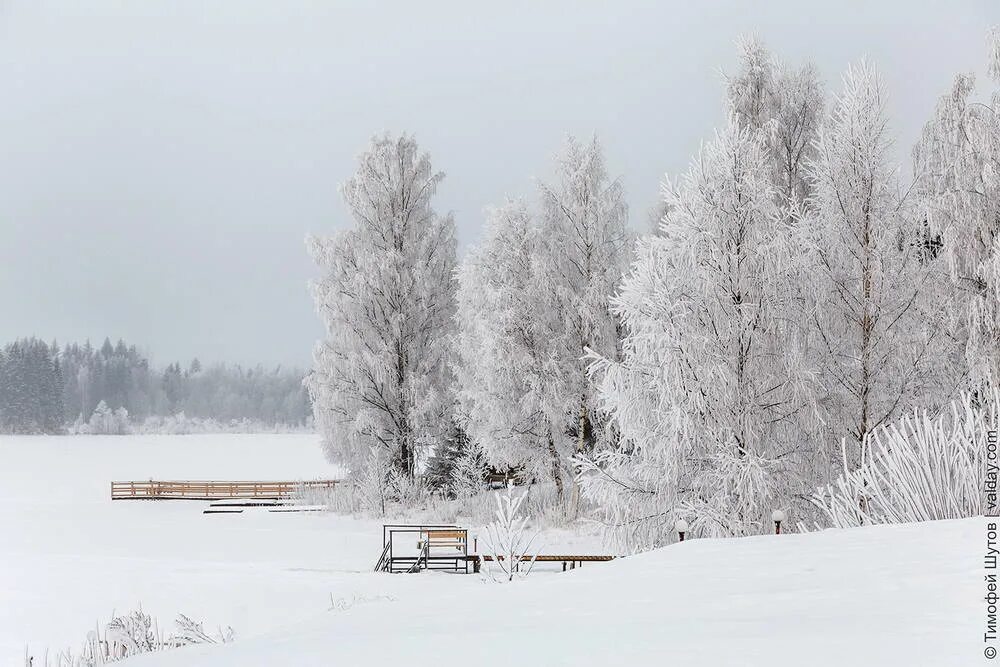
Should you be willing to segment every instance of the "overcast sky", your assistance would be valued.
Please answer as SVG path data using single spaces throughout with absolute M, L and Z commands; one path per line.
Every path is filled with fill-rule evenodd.
M 62 341 L 122 337 L 146 350 L 158 364 L 191 359 L 307 365 L 320 330 L 306 286 L 314 271 L 303 246 L 307 233 L 327 233 L 350 222 L 337 190 L 373 132 L 411 131 L 446 176 L 435 208 L 454 211 L 462 249 L 477 240 L 485 206 L 512 195 L 533 193 L 533 175 L 543 174 L 566 133 L 600 134 L 611 170 L 625 182 L 634 226 L 645 228 L 663 173 L 677 174 L 723 116 L 721 71 L 735 68 L 737 36 L 754 32 L 780 57 L 794 64 L 811 59 L 834 90 L 846 65 L 866 56 L 878 65 L 888 86 L 898 156 L 904 160 L 936 101 L 958 71 L 975 71 L 985 89 L 985 31 L 1000 20 L 997 0 L 954 2 L 668 2 L 642 3 L 308 2 L 304 0 L 0 0 L 0 342 L 29 334 Z

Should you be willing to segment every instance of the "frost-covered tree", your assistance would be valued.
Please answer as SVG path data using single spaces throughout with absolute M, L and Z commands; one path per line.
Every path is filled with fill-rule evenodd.
M 788 219 L 777 204 L 763 135 L 733 119 L 704 147 L 681 182 L 663 186 L 667 209 L 658 235 L 641 240 L 636 258 L 613 305 L 625 326 L 622 361 L 595 355 L 592 370 L 599 387 L 602 406 L 622 435 L 619 446 L 584 460 L 580 480 L 586 495 L 596 501 L 625 549 L 648 548 L 665 542 L 678 515 L 690 518 L 693 535 L 738 535 L 756 533 L 787 485 L 782 459 L 791 455 L 813 422 L 809 402 L 811 376 L 797 336 L 790 279 L 794 272 L 794 249 Z
M 816 69 L 811 63 L 795 68 L 779 61 L 761 44 L 753 39 L 744 39 L 739 42 L 740 69 L 727 80 L 727 95 L 730 112 L 740 126 L 763 133 L 762 139 L 767 149 L 778 204 L 789 210 L 806 202 L 811 192 L 806 166 L 815 153 L 815 143 L 824 108 L 824 94 Z
M 587 373 L 587 354 L 594 353 L 615 359 L 619 351 L 620 323 L 611 311 L 610 300 L 630 260 L 633 238 L 627 227 L 628 211 L 621 182 L 608 176 L 600 144 L 595 137 L 585 144 L 569 138 L 557 159 L 557 179 L 553 184 L 540 183 L 541 207 L 537 269 L 543 287 L 541 306 L 550 338 L 553 380 L 563 404 L 561 410 L 567 419 L 561 431 L 571 438 L 575 455 L 588 455 L 594 453 L 602 428 L 595 412 L 597 397 Z M 571 517 L 577 512 L 579 489 L 575 484 L 569 510 Z
M 540 185 L 540 210 L 533 215 L 524 203 L 511 202 L 490 213 L 484 242 L 470 254 L 459 273 L 458 375 L 463 409 L 468 416 L 470 436 L 482 445 L 491 466 L 518 467 L 554 481 L 560 502 L 566 499 L 564 480 L 572 452 L 592 452 L 600 435 L 600 424 L 595 424 L 593 389 L 587 378 L 585 356 L 589 348 L 614 357 L 618 346 L 618 323 L 609 308 L 609 299 L 625 268 L 632 239 L 627 229 L 627 209 L 620 183 L 608 176 L 597 139 L 584 145 L 570 138 L 557 160 L 557 181 Z M 575 493 L 569 506 L 570 514 L 576 511 Z
M 925 242 L 929 251 L 943 259 L 952 288 L 940 305 L 949 311 L 956 334 L 965 347 L 964 372 L 974 388 L 1000 384 L 1000 31 L 990 33 L 989 69 L 994 86 L 988 101 L 982 102 L 974 100 L 975 80 L 971 74 L 958 75 L 949 93 L 942 97 L 914 152 L 914 166 L 927 223 Z
M 482 447 L 490 464 L 499 468 L 525 467 L 538 476 L 552 479 L 562 500 L 564 467 L 557 443 L 562 444 L 566 410 L 553 355 L 554 323 L 546 310 L 548 285 L 541 282 L 538 228 L 524 202 L 513 201 L 489 212 L 483 241 L 469 252 L 458 271 L 458 332 L 456 337 L 458 393 L 470 438 Z
M 813 347 L 825 386 L 824 408 L 834 443 L 847 436 L 854 452 L 867 434 L 908 407 L 944 390 L 942 378 L 935 374 L 942 323 L 928 297 L 929 267 L 922 260 L 912 203 L 902 195 L 889 156 L 889 141 L 883 84 L 872 66 L 863 64 L 846 72 L 843 90 L 824 122 L 816 145 L 817 154 L 809 167 L 814 189 L 810 210 L 796 225 L 809 263 L 803 283 L 810 288 L 808 316 L 813 328 Z
M 359 160 L 357 173 L 342 186 L 342 194 L 353 218 L 353 226 L 331 237 L 310 239 L 310 251 L 324 275 L 312 285 L 316 306 L 328 334 L 315 348 L 313 372 L 307 380 L 327 456 L 356 472 L 363 466 L 372 446 L 385 449 L 398 473 L 413 478 L 420 452 L 444 435 L 452 403 L 447 358 L 454 308 L 455 239 L 453 218 L 436 214 L 430 202 L 444 174 L 433 170 L 428 154 L 421 152 L 412 137 L 377 136 Z
M 102 400 L 96 407 L 87 424 L 86 429 L 78 428 L 78 432 L 85 432 L 90 434 L 111 435 L 122 435 L 129 432 L 129 416 L 127 411 L 123 406 L 113 410 Z
M 512 486 L 508 486 L 505 492 L 495 494 L 497 505 L 493 521 L 485 526 L 484 545 L 485 551 L 493 557 L 489 562 L 491 575 L 496 582 L 511 582 L 517 577 L 526 577 L 534 566 L 536 556 L 531 553 L 537 536 L 529 533 L 528 524 L 529 518 L 521 508 L 528 492 L 516 495 Z
M 484 490 L 487 467 L 485 456 L 480 446 L 475 441 L 469 441 L 461 452 L 456 457 L 451 477 L 451 487 L 454 495 L 461 498 L 474 496 Z

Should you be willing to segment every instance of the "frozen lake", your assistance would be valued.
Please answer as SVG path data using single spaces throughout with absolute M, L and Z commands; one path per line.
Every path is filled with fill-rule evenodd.
M 326 513 L 270 513 L 257 507 L 240 514 L 202 515 L 207 501 L 110 501 L 110 480 L 178 479 L 293 480 L 339 477 L 339 471 L 324 459 L 315 434 L 216 435 L 154 436 L 0 436 L 0 628 L 0 665 L 21 664 L 26 643 L 37 656 L 47 647 L 79 649 L 90 629 L 140 605 L 170 630 L 178 612 L 205 622 L 206 628 L 231 625 L 241 639 L 325 614 L 333 600 L 426 598 L 444 591 L 483 585 L 478 577 L 445 575 L 424 577 L 377 575 L 371 571 L 381 551 L 382 520 L 363 520 Z M 600 550 L 594 539 L 558 531 L 546 534 L 545 545 L 594 552 Z
M 348 573 L 370 568 L 380 549 L 381 533 L 376 524 L 323 514 L 276 514 L 258 510 L 239 515 L 203 515 L 207 503 L 196 501 L 110 501 L 109 482 L 113 479 L 304 479 L 337 477 L 338 471 L 322 457 L 317 436 L 309 434 L 217 435 L 152 436 L 0 437 L 0 629 L 0 664 L 20 664 L 26 642 L 36 651 L 46 646 L 78 648 L 90 628 L 138 605 L 169 625 L 178 612 L 206 621 L 206 626 L 232 625 L 241 636 L 329 607 L 329 594 L 339 592 Z

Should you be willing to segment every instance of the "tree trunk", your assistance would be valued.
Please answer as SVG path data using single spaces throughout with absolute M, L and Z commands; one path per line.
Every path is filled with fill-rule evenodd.
M 587 408 L 585 403 L 581 403 L 580 414 L 578 425 L 578 436 L 576 450 L 577 455 L 583 455 L 586 451 L 586 434 L 589 424 Z M 572 482 L 571 494 L 567 511 L 567 517 L 570 521 L 576 519 L 579 513 L 580 499 L 581 489 L 574 475 Z
M 551 472 L 556 489 L 557 497 L 557 501 L 562 504 L 565 496 L 561 471 L 561 466 L 557 450 L 553 439 L 551 433 L 548 435 L 548 449 L 550 456 Z

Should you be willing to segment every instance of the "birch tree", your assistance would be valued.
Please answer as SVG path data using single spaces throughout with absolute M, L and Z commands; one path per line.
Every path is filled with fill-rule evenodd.
M 463 411 L 469 416 L 469 434 L 481 444 L 493 465 L 525 467 L 537 476 L 553 479 L 560 502 L 568 500 L 568 515 L 575 515 L 579 499 L 575 489 L 568 495 L 564 486 L 573 452 L 592 452 L 601 434 L 601 425 L 594 422 L 595 395 L 587 376 L 585 355 L 591 349 L 613 356 L 618 348 L 619 324 L 610 311 L 609 299 L 626 266 L 631 237 L 627 229 L 627 209 L 621 184 L 608 176 L 597 139 L 584 145 L 570 138 L 558 157 L 555 184 L 541 184 L 539 212 L 533 214 L 525 203 L 512 202 L 490 213 L 485 241 L 469 255 L 459 274 L 459 381 Z
M 901 192 L 888 156 L 890 147 L 883 84 L 871 65 L 863 64 L 846 72 L 843 90 L 820 130 L 816 157 L 809 167 L 815 188 L 810 213 L 800 220 L 801 242 L 809 258 L 808 286 L 812 287 L 809 314 L 815 338 L 814 347 L 828 396 L 823 405 L 832 429 L 833 444 L 845 437 L 854 444 L 852 457 L 857 458 L 858 446 L 871 431 L 937 388 L 933 373 L 934 347 L 942 325 L 923 298 L 930 270 L 921 262 L 911 201 Z
M 994 88 L 985 103 L 974 100 L 975 80 L 971 74 L 958 75 L 948 94 L 942 97 L 914 152 L 914 165 L 922 199 L 922 211 L 927 220 L 926 241 L 929 251 L 943 259 L 951 288 L 939 304 L 951 314 L 955 335 L 964 347 L 964 373 L 971 387 L 980 389 L 1000 384 L 1000 32 L 994 31 L 990 34 L 989 70 Z
M 763 133 L 762 141 L 767 148 L 776 198 L 780 206 L 788 210 L 806 203 L 811 193 L 811 186 L 806 167 L 815 153 L 815 143 L 824 108 L 824 93 L 815 67 L 811 63 L 794 68 L 778 60 L 756 39 L 744 39 L 739 42 L 740 68 L 727 82 L 727 96 L 729 108 L 739 126 Z
M 584 145 L 570 137 L 557 159 L 557 181 L 553 184 L 540 183 L 541 209 L 539 252 L 543 258 L 537 263 L 545 290 L 544 312 L 550 322 L 547 326 L 552 332 L 554 382 L 565 401 L 562 410 L 567 419 L 562 431 L 573 440 L 572 448 L 578 456 L 593 453 L 599 437 L 600 425 L 595 418 L 596 395 L 587 375 L 587 356 L 590 352 L 615 358 L 619 349 L 620 325 L 611 312 L 609 300 L 628 265 L 633 238 L 627 228 L 628 211 L 621 183 L 608 177 L 601 148 L 596 137 Z M 574 486 L 568 513 L 573 517 L 578 509 L 579 488 Z
M 481 445 L 491 465 L 502 468 L 523 467 L 535 476 L 551 478 L 562 501 L 564 493 L 564 465 L 556 444 L 566 420 L 552 350 L 553 329 L 545 311 L 547 301 L 538 267 L 539 230 L 525 203 L 512 201 L 489 212 L 483 241 L 469 252 L 458 271 L 457 350 L 456 373 L 460 402 L 470 438 Z
M 312 238 L 308 246 L 323 275 L 312 285 L 317 310 L 326 327 L 326 336 L 315 348 L 313 372 L 307 380 L 325 451 L 331 460 L 347 465 L 352 473 L 360 471 L 373 446 L 385 451 L 397 474 L 413 478 L 420 452 L 440 438 L 450 421 L 451 396 L 448 360 L 449 338 L 453 329 L 455 249 L 453 217 L 437 215 L 430 203 L 444 174 L 433 170 L 428 154 L 420 152 L 413 138 L 385 136 L 376 137 L 360 159 L 356 174 L 340 188 L 353 220 L 351 227 L 328 238 Z

